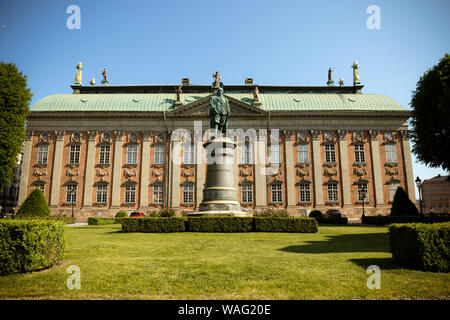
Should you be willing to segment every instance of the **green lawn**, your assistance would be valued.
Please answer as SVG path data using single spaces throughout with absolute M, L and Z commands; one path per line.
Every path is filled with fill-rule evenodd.
M 317 234 L 255 233 L 222 234 L 218 233 L 182 233 L 160 234 L 122 233 L 120 225 L 103 225 L 68 228 L 66 254 L 62 263 L 50 269 L 27 274 L 0 277 L 0 298 L 51 299 L 395 299 L 450 298 L 450 274 L 431 273 L 401 268 L 391 262 L 388 246 L 387 228 L 381 227 L 340 226 L 320 227 Z M 381 268 L 381 289 L 369 290 L 366 285 L 367 277 L 366 268 L 373 263 Z M 66 271 L 69 265 L 78 265 L 81 271 L 81 290 L 69 290 L 66 286 L 66 279 L 70 276 Z

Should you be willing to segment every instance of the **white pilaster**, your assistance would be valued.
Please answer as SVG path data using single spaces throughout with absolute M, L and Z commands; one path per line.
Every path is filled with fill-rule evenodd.
M 114 131 L 115 140 L 114 143 L 113 174 L 112 175 L 112 192 L 111 209 L 116 209 L 120 208 L 120 189 L 121 177 L 122 157 L 123 137 L 124 131 Z
M 30 166 L 30 162 L 32 146 L 32 141 L 33 131 L 27 131 L 27 139 L 24 146 L 23 150 L 23 154 L 21 168 L 20 185 L 19 190 L 18 203 L 17 205 L 19 208 L 26 198 L 27 194 L 28 181 Z
M 371 144 L 371 151 L 373 171 L 374 176 L 373 181 L 374 179 L 375 195 L 375 206 L 377 207 L 384 206 L 383 194 L 383 190 L 381 170 L 380 151 L 378 139 L 378 131 L 370 130 Z
M 149 192 L 150 158 L 150 151 L 151 133 L 148 131 L 143 131 L 142 154 L 141 168 L 140 187 L 140 200 L 139 211 L 144 211 L 148 209 L 149 201 Z
M 315 203 L 315 207 L 320 208 L 324 206 L 323 192 L 322 167 L 321 155 L 320 144 L 320 130 L 312 130 L 311 133 L 312 139 L 313 167 L 314 185 Z
M 413 203 L 416 203 L 415 186 L 413 171 L 412 165 L 412 161 L 410 149 L 410 144 L 409 139 L 408 130 L 401 130 L 402 144 L 402 148 L 404 163 L 406 183 L 408 196 Z
M 53 162 L 52 183 L 51 187 L 50 202 L 50 206 L 54 208 L 58 207 L 59 198 L 60 182 L 61 176 L 63 149 L 65 131 L 55 131 L 56 140 L 55 147 L 55 154 Z
M 286 184 L 287 204 L 288 208 L 295 208 L 296 203 L 295 202 L 295 181 L 294 177 L 295 177 L 293 147 L 292 131 L 285 131 L 284 136 L 285 134 L 285 153 L 286 157 L 285 161 L 286 175 Z
M 346 138 L 347 130 L 338 130 L 339 142 L 339 148 L 341 163 L 342 188 L 343 192 L 342 196 L 343 200 L 343 208 L 349 208 L 352 206 L 351 199 L 350 180 L 349 176 L 350 172 L 349 173 L 348 154 L 348 150 Z

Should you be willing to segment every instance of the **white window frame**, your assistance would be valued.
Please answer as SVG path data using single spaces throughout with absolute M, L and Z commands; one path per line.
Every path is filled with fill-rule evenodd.
M 391 182 L 389 185 L 390 201 L 391 202 L 393 202 L 395 195 L 395 194 L 397 190 L 399 186 L 400 188 L 400 183 L 398 182 Z
M 336 203 L 339 202 L 339 188 L 337 183 L 329 183 L 327 186 L 327 196 L 328 202 Z
M 392 143 L 387 143 L 386 145 L 385 143 L 386 158 L 386 162 L 394 163 L 397 162 L 397 158 L 396 145 Z
M 357 198 L 358 202 L 363 202 L 361 201 L 368 202 L 369 202 L 369 196 L 368 187 L 368 183 L 357 183 Z M 363 191 L 363 187 L 364 188 L 366 192 L 365 193 L 365 198 L 363 199 L 361 199 L 361 192 Z
M 163 165 L 165 162 L 165 144 L 161 143 L 156 143 L 154 147 L 154 161 L 153 163 L 157 165 Z
M 108 184 L 104 183 L 99 183 L 98 185 L 97 183 L 96 198 L 96 202 L 99 203 L 107 203 L 108 195 Z
M 355 163 L 365 163 L 365 155 L 364 144 L 360 143 L 356 143 L 358 144 L 354 144 L 354 151 Z
M 310 184 L 308 183 L 303 183 L 299 184 L 299 202 L 302 203 L 311 203 L 311 191 Z
M 283 203 L 283 185 L 280 183 L 272 183 L 271 186 L 270 191 L 271 189 L 271 203 Z
M 336 163 L 336 151 L 335 144 L 330 143 L 326 143 L 324 146 L 325 154 L 325 162 L 328 163 Z
M 100 145 L 99 156 L 99 164 L 109 164 L 110 162 L 110 149 L 111 151 L 110 145 Z
M 43 143 L 38 146 L 38 150 L 37 163 L 40 164 L 47 164 L 48 162 L 48 155 L 49 145 Z
M 190 165 L 196 164 L 195 163 L 195 148 L 194 144 L 189 142 L 190 143 L 186 142 L 183 145 L 183 164 Z
M 124 199 L 124 203 L 133 204 L 131 203 L 136 203 L 136 184 L 129 184 L 125 185 Z
M 138 164 L 138 145 L 134 143 L 131 143 L 127 145 L 126 165 L 127 164 L 135 165 Z
M 163 204 L 164 202 L 164 184 L 160 183 L 153 185 L 152 199 L 152 203 L 159 204 Z
M 282 163 L 281 154 L 281 147 L 280 143 L 271 143 L 270 146 L 270 163 L 276 164 L 280 164 Z
M 253 203 L 253 185 L 254 184 L 246 182 L 248 183 L 243 183 L 241 186 L 241 202 L 246 204 Z
M 80 164 L 81 146 L 80 144 L 73 144 L 70 146 L 69 157 L 69 164 Z
M 78 185 L 75 183 L 68 183 L 66 187 L 66 203 L 77 203 L 77 201 Z M 75 192 L 73 195 L 69 193 L 73 190 L 75 190 Z
M 308 144 L 304 143 L 301 143 L 297 145 L 297 162 L 300 164 L 308 164 L 309 162 L 309 149 Z
M 184 205 L 193 205 L 194 203 L 194 184 L 190 183 L 184 183 L 182 187 L 182 200 Z
M 242 144 L 241 149 L 241 164 L 251 164 L 253 163 L 253 159 L 252 144 L 248 141 L 246 141 Z

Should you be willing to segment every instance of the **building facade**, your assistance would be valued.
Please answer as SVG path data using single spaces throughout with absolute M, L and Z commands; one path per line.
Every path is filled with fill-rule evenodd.
M 73 204 L 77 218 L 82 221 L 91 216 L 113 216 L 119 209 L 128 211 L 139 210 L 144 212 L 166 207 L 175 208 L 180 214 L 196 210 L 201 202 L 206 170 L 204 143 L 206 139 L 205 131 L 209 128 L 209 98 L 213 93 L 211 85 L 148 85 L 122 86 L 105 84 L 100 86 L 72 85 L 73 94 L 52 95 L 39 100 L 32 108 L 28 117 L 27 138 L 24 149 L 19 197 L 19 206 L 34 188 L 40 188 L 44 193 L 53 214 L 70 214 Z M 320 86 L 315 87 L 255 85 L 247 79 L 245 85 L 225 85 L 224 90 L 231 109 L 229 128 L 240 134 L 235 151 L 235 169 L 232 177 L 236 183 L 242 208 L 250 211 L 268 208 L 284 208 L 294 215 L 305 215 L 312 210 L 338 209 L 351 219 L 361 218 L 363 201 L 366 215 L 388 214 L 397 187 L 403 187 L 414 201 L 415 195 L 407 123 L 410 113 L 393 99 L 382 95 L 361 93 L 362 85 Z M 363 200 L 362 191 L 367 191 Z
M 422 195 L 422 209 L 424 214 L 429 214 L 432 212 L 435 214 L 446 214 L 450 213 L 450 176 L 443 176 L 439 175 L 435 177 L 424 181 L 423 181 L 421 185 Z

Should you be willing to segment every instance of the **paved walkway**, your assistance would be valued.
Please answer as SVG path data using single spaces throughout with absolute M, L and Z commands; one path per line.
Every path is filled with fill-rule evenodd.
M 77 223 L 73 224 L 68 224 L 65 226 L 70 227 L 85 226 L 89 224 L 87 223 Z

